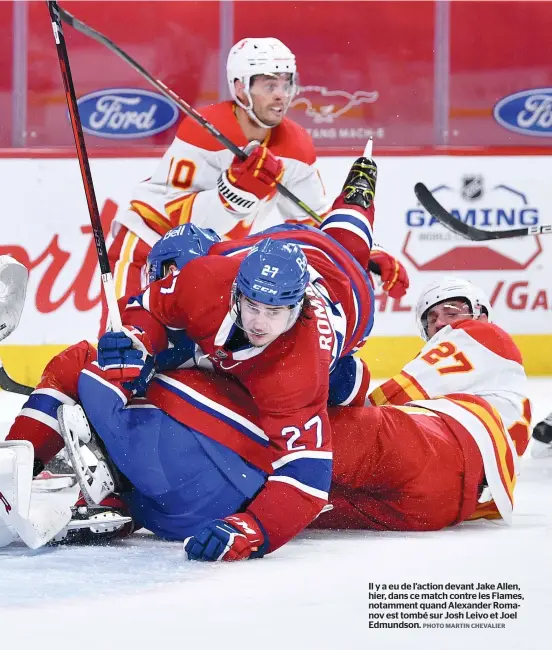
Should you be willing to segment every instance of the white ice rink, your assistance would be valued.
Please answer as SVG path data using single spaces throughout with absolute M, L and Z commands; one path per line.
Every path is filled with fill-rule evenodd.
M 538 461 L 526 456 L 517 489 L 513 526 L 509 528 L 492 522 L 475 522 L 433 533 L 308 532 L 273 555 L 258 561 L 210 565 L 184 561 L 180 543 L 159 542 L 149 535 L 140 534 L 107 548 L 48 548 L 33 552 L 19 545 L 0 549 L 0 650 L 120 649 L 139 650 L 377 650 L 388 649 L 549 650 L 552 646 L 552 458 Z M 368 629 L 368 583 L 438 582 L 501 582 L 518 583 L 525 598 L 517 620 L 506 623 L 506 629 Z M 535 423 L 552 409 L 552 380 L 534 379 L 531 384 Z M 2 393 L 0 399 L 0 438 L 23 401 L 19 397 Z

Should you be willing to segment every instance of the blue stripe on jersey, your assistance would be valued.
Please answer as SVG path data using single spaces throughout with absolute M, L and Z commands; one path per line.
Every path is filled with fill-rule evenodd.
M 159 377 L 156 377 L 151 381 L 160 383 L 164 389 L 169 391 L 201 411 L 221 421 L 235 429 L 257 443 L 264 447 L 269 447 L 269 439 L 264 440 L 258 436 L 252 431 L 238 421 L 222 413 L 215 408 L 210 407 L 207 403 L 194 398 L 193 396 L 164 381 Z
M 370 297 L 369 318 L 365 329 L 361 336 L 358 344 L 355 348 L 356 351 L 363 345 L 366 339 L 370 334 L 374 324 L 375 310 L 374 308 L 375 302 L 374 290 L 370 281 L 367 282 L 367 287 Z M 352 285 L 357 299 L 359 302 L 359 312 L 362 313 L 365 311 L 366 307 L 365 303 L 359 299 L 359 296 L 354 284 Z
M 355 386 L 357 374 L 357 360 L 351 355 L 346 355 L 339 360 L 332 371 L 330 371 L 329 386 L 328 405 L 335 406 L 341 404 L 350 397 Z
M 329 491 L 331 481 L 332 465 L 332 460 L 328 459 L 306 458 L 299 458 L 280 467 L 274 471 L 273 476 L 286 476 L 294 479 L 305 485 L 325 492 Z
M 347 223 L 357 228 L 365 235 L 368 240 L 370 249 L 372 248 L 373 240 L 371 230 L 368 221 L 360 216 L 356 217 L 349 214 L 341 214 L 335 213 L 325 219 L 321 227 L 324 228 L 329 225 L 337 225 Z M 331 235 L 331 232 L 326 234 Z
M 138 295 L 130 297 L 130 298 L 127 303 L 127 307 L 135 307 L 138 305 L 142 307 L 143 307 L 143 297 L 144 293 Z
M 37 410 L 57 420 L 57 409 L 62 403 L 61 401 L 49 395 L 41 394 L 32 394 L 22 408 Z

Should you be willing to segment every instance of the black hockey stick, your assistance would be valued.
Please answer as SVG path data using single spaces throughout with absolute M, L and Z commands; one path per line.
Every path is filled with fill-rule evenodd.
M 107 304 L 112 329 L 119 332 L 122 327 L 120 314 L 117 303 L 114 285 L 110 267 L 96 198 L 77 103 L 60 16 L 60 9 L 55 0 L 46 0 L 48 5 L 60 68 L 64 86 L 69 114 L 87 202 L 101 274 L 102 284 Z
M 497 230 L 483 230 L 467 224 L 456 218 L 443 207 L 436 199 L 429 189 L 422 183 L 417 183 L 414 188 L 415 193 L 422 206 L 435 218 L 444 226 L 453 232 L 473 241 L 483 241 L 499 239 L 504 239 L 527 236 L 534 236 L 552 233 L 552 225 L 535 225 L 523 228 L 499 231 Z
M 1 359 L 0 361 L 0 389 L 5 391 L 19 394 L 24 395 L 30 395 L 34 390 L 34 388 L 17 382 L 10 377 L 3 366 Z
M 83 34 L 102 44 L 120 57 L 133 68 L 161 93 L 175 103 L 181 111 L 195 120 L 206 129 L 222 144 L 241 160 L 247 159 L 247 154 L 233 142 L 224 135 L 189 104 L 181 98 L 161 81 L 153 77 L 150 73 L 107 37 L 84 23 L 65 10 L 58 7 L 59 14 L 64 22 Z M 321 217 L 281 183 L 276 183 L 277 190 L 284 196 L 299 207 L 309 216 L 318 223 L 322 221 Z
M 154 78 L 150 73 L 112 41 L 104 35 L 86 24 L 62 8 L 57 6 L 62 21 L 69 25 L 79 32 L 102 44 L 125 61 L 151 84 L 155 88 L 174 103 L 184 113 L 195 120 L 206 129 L 220 142 L 235 155 L 242 160 L 247 159 L 247 154 L 217 129 L 189 104 L 180 97 L 160 80 Z M 318 223 L 322 222 L 323 218 L 280 183 L 275 184 L 280 193 L 303 210 L 309 216 Z M 371 262 L 369 271 L 380 275 L 379 267 Z M 368 144 L 364 153 L 365 157 L 371 157 L 371 145 Z M 370 138 L 369 143 L 373 140 Z

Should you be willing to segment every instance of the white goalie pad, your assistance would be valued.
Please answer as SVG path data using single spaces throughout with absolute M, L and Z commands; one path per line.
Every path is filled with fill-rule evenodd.
M 0 341 L 4 339 L 12 333 L 18 325 L 24 307 L 28 277 L 28 272 L 27 268 L 8 255 L 0 255 Z
M 70 522 L 72 514 L 70 507 L 61 505 L 57 502 L 51 502 L 33 499 L 32 488 L 32 478 L 34 451 L 32 444 L 27 441 L 9 441 L 0 443 L 0 518 L 3 525 L 3 532 L 0 539 L 5 545 L 14 540 L 14 530 L 26 545 L 33 549 L 39 548 L 51 540 Z
M 83 495 L 87 503 L 99 505 L 104 499 L 115 491 L 115 480 L 105 460 L 105 456 L 94 442 L 92 433 L 85 413 L 80 405 L 60 405 L 57 412 L 60 431 L 65 443 L 66 449 L 68 455 Z M 89 465 L 83 451 L 88 448 L 96 458 L 97 464 L 94 469 Z

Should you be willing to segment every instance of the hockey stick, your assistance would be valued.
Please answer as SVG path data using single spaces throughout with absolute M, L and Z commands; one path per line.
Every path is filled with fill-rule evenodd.
M 140 74 L 155 88 L 178 106 L 181 111 L 195 120 L 206 129 L 222 144 L 241 160 L 246 160 L 247 154 L 233 142 L 224 135 L 189 104 L 181 98 L 161 81 L 155 78 L 112 41 L 102 34 L 87 25 L 62 8 L 58 8 L 62 20 L 76 30 L 102 44 L 120 57 Z M 300 208 L 317 223 L 321 223 L 322 219 L 319 215 L 283 185 L 277 182 L 276 187 L 281 194 Z
M 24 395 L 30 395 L 34 390 L 34 388 L 17 382 L 10 377 L 3 366 L 1 359 L 0 360 L 0 389 L 5 391 L 19 394 Z
M 142 66 L 106 36 L 84 23 L 62 8 L 57 6 L 62 21 L 69 25 L 79 32 L 102 44 L 125 61 L 155 88 L 174 103 L 184 113 L 196 121 L 211 133 L 215 138 L 241 160 L 247 159 L 247 154 L 224 135 L 212 124 L 160 80 L 155 78 Z M 322 222 L 323 218 L 280 183 L 276 183 L 277 190 L 284 196 L 299 207 L 309 216 L 318 223 Z M 363 157 L 371 157 L 373 140 L 370 136 Z M 370 270 L 378 275 L 379 268 L 372 264 Z
M 422 183 L 417 183 L 414 188 L 415 193 L 418 199 L 424 208 L 445 227 L 471 241 L 483 241 L 499 239 L 504 239 L 527 236 L 535 236 L 552 233 L 552 225 L 533 225 L 528 227 L 502 231 L 492 230 L 483 230 L 467 224 L 456 218 L 443 207 L 436 199 L 429 189 Z
M 112 331 L 121 331 L 122 327 L 121 318 L 117 303 L 114 285 L 110 267 L 96 198 L 77 103 L 61 21 L 59 8 L 55 0 L 47 0 L 61 73 L 65 90 L 67 104 L 79 162 L 98 259 L 103 289 L 106 299 Z

